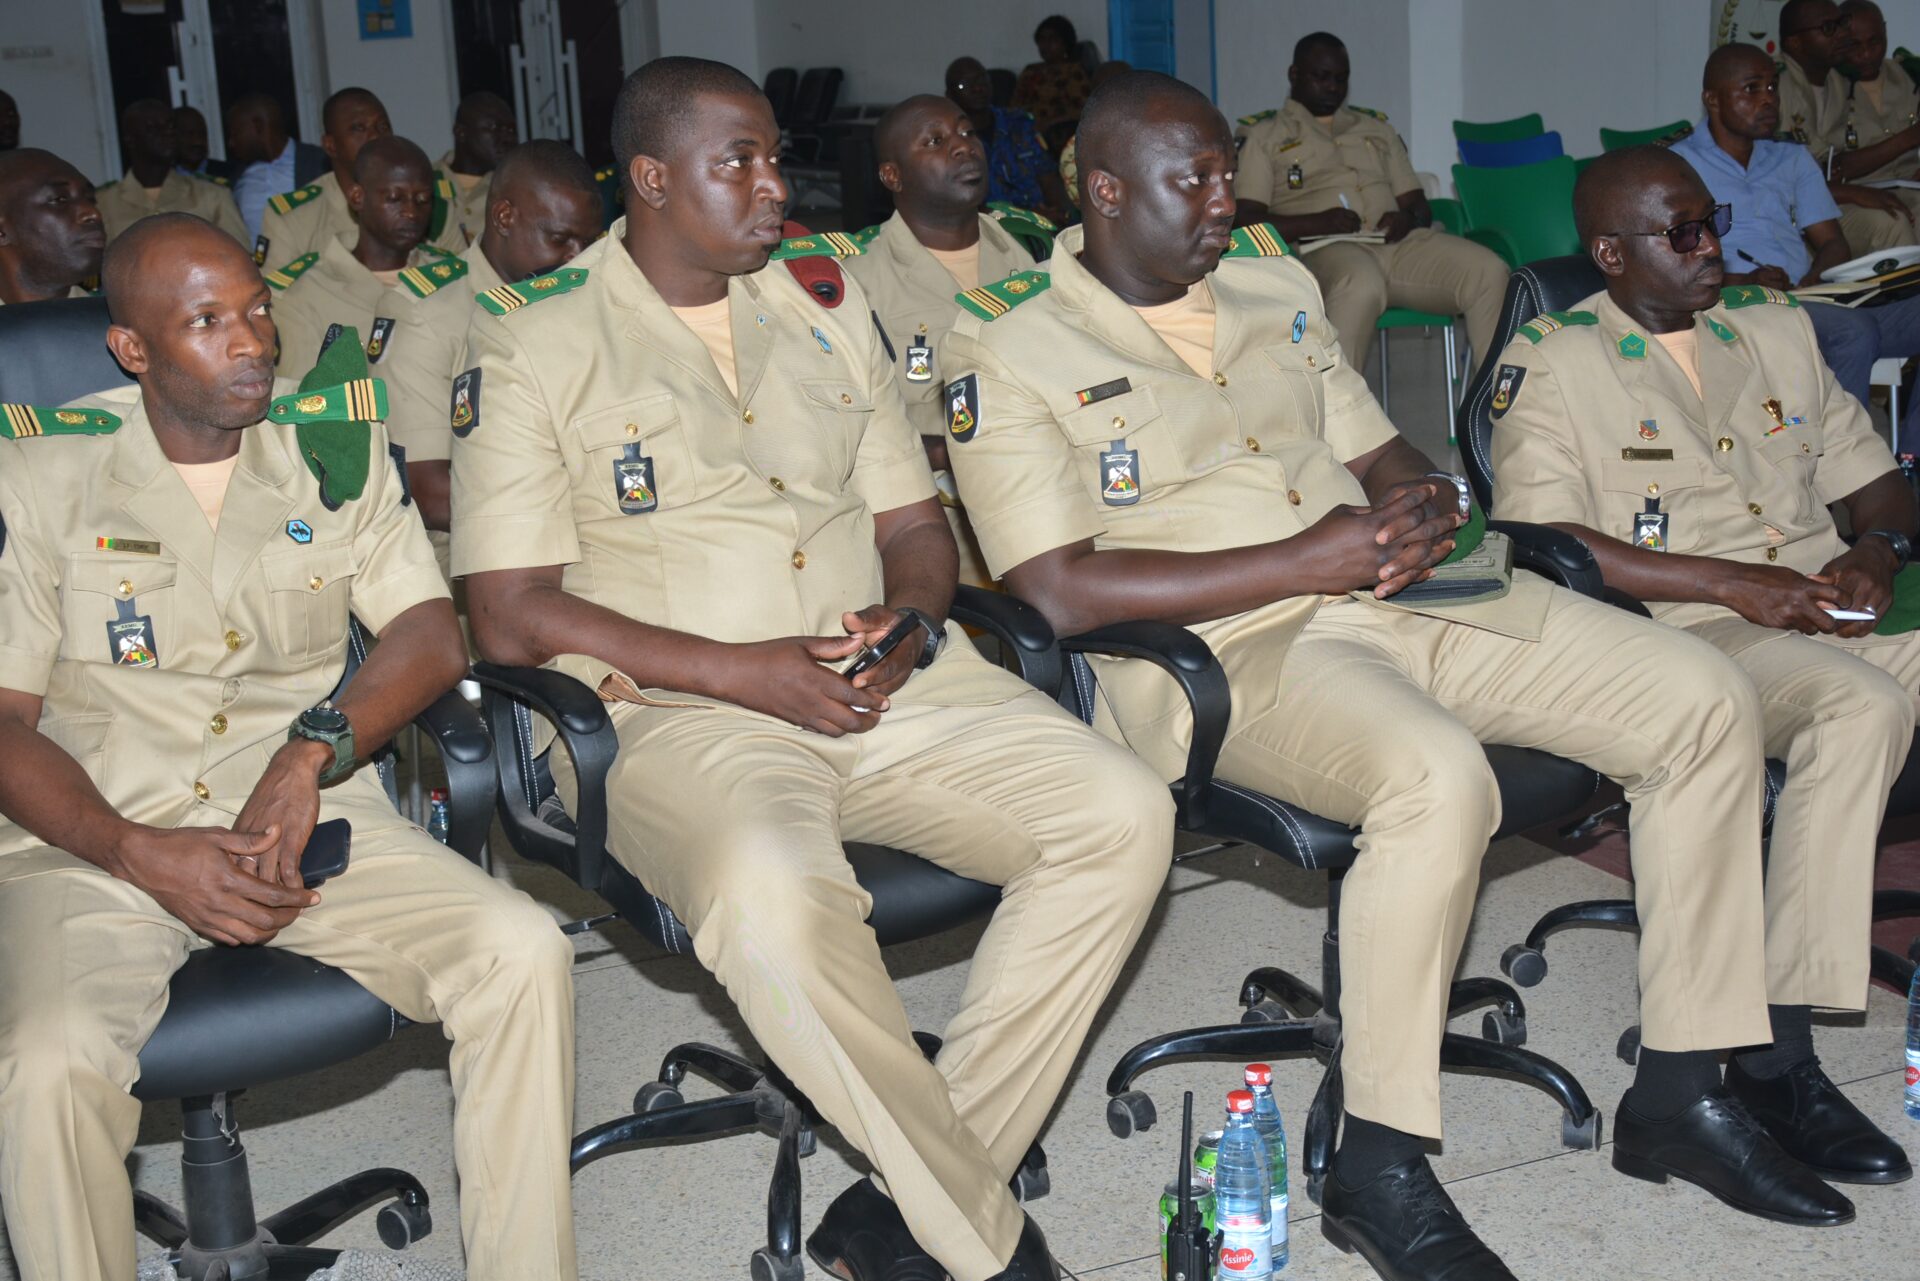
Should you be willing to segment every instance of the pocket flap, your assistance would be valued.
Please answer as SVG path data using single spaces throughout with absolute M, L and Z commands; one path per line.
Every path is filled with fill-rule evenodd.
M 1276 344 L 1263 349 L 1267 358 L 1284 371 L 1309 375 L 1324 375 L 1339 364 L 1339 352 L 1330 351 L 1311 341 Z
M 156 557 L 77 553 L 70 559 L 69 584 L 72 589 L 116 597 L 137 596 L 172 586 L 176 582 L 177 562 Z
M 261 557 L 260 563 L 269 591 L 276 592 L 318 593 L 334 582 L 351 577 L 355 571 L 352 546 L 346 542 L 314 545 Z
M 571 426 L 584 448 L 589 451 L 624 447 L 630 444 L 639 444 L 672 428 L 678 421 L 677 403 L 672 393 L 663 393 L 599 410 L 574 419 Z
M 1691 459 L 1656 461 L 1634 461 L 1607 459 L 1601 462 L 1601 487 L 1608 491 L 1641 494 L 1648 494 L 1650 484 L 1659 488 L 1654 492 L 1663 493 L 1701 486 L 1704 482 L 1703 467 L 1699 461 Z
M 1070 441 L 1077 446 L 1094 446 L 1125 438 L 1157 420 L 1161 412 L 1152 388 L 1148 385 L 1068 412 L 1062 420 L 1063 430 Z
M 873 407 L 871 400 L 862 389 L 853 384 L 835 380 L 814 380 L 800 382 L 801 389 L 808 399 L 816 404 L 830 409 L 847 412 L 870 411 Z

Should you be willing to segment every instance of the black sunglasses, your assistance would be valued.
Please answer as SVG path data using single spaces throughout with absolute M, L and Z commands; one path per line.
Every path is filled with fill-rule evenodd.
M 1684 255 L 1693 252 L 1700 244 L 1704 230 L 1710 227 L 1716 238 L 1725 237 L 1732 224 L 1731 205 L 1723 203 L 1716 206 L 1706 217 L 1684 221 L 1662 230 L 1646 232 L 1616 232 L 1607 234 L 1618 236 L 1664 236 L 1675 253 Z

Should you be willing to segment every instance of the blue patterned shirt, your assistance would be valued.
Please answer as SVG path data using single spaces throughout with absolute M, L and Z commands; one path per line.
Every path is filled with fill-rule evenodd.
M 988 200 L 1005 201 L 1023 209 L 1036 209 L 1047 204 L 1040 179 L 1047 174 L 1057 172 L 1057 164 L 1041 139 L 1032 116 L 1023 111 L 993 107 L 994 134 L 985 140 L 989 175 Z

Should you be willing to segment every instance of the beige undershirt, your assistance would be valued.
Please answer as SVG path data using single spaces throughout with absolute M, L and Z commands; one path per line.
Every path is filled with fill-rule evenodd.
M 143 187 L 141 189 L 147 202 L 151 205 L 158 205 L 164 187 Z
M 724 297 L 713 303 L 701 306 L 670 308 L 673 312 L 704 344 L 729 390 L 737 397 L 738 391 L 734 347 L 732 341 L 729 299 Z
M 1209 286 L 1202 280 L 1188 290 L 1182 298 L 1166 304 L 1134 308 L 1159 337 L 1198 375 L 1204 378 L 1212 376 L 1212 349 L 1215 327 L 1215 307 Z
M 395 287 L 398 283 L 400 268 L 388 271 L 370 271 L 371 275 L 387 287 Z
M 1882 108 L 1884 89 L 1884 80 L 1877 77 L 1871 80 L 1863 80 L 1856 82 L 1856 87 L 1862 91 L 1869 100 L 1875 113 L 1879 112 Z
M 1697 332 L 1691 328 L 1670 333 L 1653 335 L 1679 367 L 1692 386 L 1696 394 L 1705 399 L 1698 370 Z
M 980 283 L 980 245 L 977 239 L 974 244 L 959 250 L 940 250 L 928 248 L 929 252 L 957 283 L 963 291 L 977 288 Z
M 448 170 L 448 175 L 460 192 L 464 193 L 469 192 L 486 179 L 489 175 L 470 175 Z
M 188 464 L 176 462 L 172 464 L 205 516 L 209 524 L 216 532 L 228 487 L 237 463 L 237 454 L 227 459 L 210 464 Z

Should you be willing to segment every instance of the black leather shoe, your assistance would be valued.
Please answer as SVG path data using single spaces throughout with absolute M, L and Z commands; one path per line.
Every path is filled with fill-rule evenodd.
M 1735 1209 L 1777 1222 L 1809 1226 L 1827 1226 L 1848 1223 L 1856 1217 L 1853 1204 L 1802 1163 L 1789 1156 L 1736 1097 L 1720 1085 L 1671 1120 L 1653 1121 L 1635 1112 L 1624 1096 L 1615 1117 L 1612 1163 L 1622 1173 L 1659 1184 L 1673 1176 L 1698 1185 Z
M 1469 1227 L 1422 1155 L 1390 1166 L 1359 1189 L 1349 1189 L 1334 1172 L 1324 1183 L 1321 1226 L 1323 1234 L 1335 1247 L 1349 1254 L 1357 1250 L 1385 1281 L 1516 1281 L 1511 1272 Z
M 1026 1217 L 1021 1234 L 1013 1254 L 1005 1268 L 989 1281 L 1059 1281 L 1060 1271 L 1053 1259 L 1043 1234 L 1031 1217 Z
M 806 1243 L 807 1253 L 817 1265 L 845 1281 L 946 1281 L 947 1274 L 916 1242 L 894 1202 L 879 1191 L 869 1179 L 862 1178 L 835 1199 Z
M 1814 1059 L 1770 1080 L 1753 1077 L 1742 1069 L 1737 1058 L 1728 1063 L 1726 1086 L 1789 1155 L 1828 1180 L 1857 1184 L 1888 1184 L 1908 1180 L 1914 1172 L 1905 1152 L 1838 1090 Z

